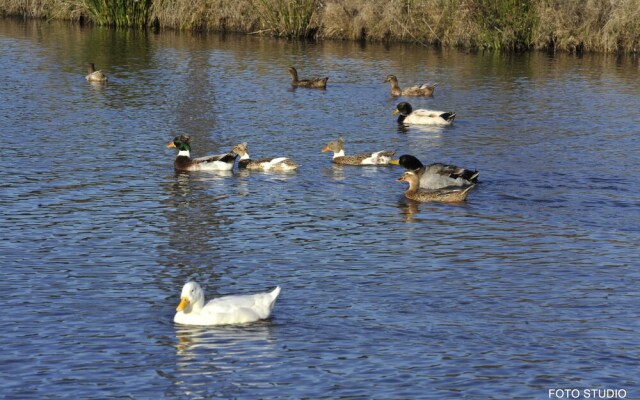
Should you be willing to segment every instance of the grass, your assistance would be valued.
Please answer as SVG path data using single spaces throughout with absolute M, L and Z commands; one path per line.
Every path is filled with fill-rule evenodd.
M 146 27 L 148 23 L 149 13 L 152 2 L 152 0 L 83 0 L 86 6 L 92 21 L 100 25 L 114 26 L 119 27 Z
M 137 0 L 0 0 L 0 15 L 14 15 L 26 17 L 80 20 L 106 25 L 145 28 L 151 25 L 161 28 L 206 31 L 229 31 L 264 34 L 294 38 L 326 38 L 375 41 L 410 41 L 429 46 L 458 47 L 468 49 L 488 49 L 496 51 L 523 51 L 532 49 L 573 52 L 597 52 L 637 54 L 640 50 L 640 0 Z
M 314 14 L 319 2 L 318 0 L 258 0 L 257 4 L 262 16 L 262 20 L 268 31 L 278 36 L 304 38 L 309 38 L 315 35 L 317 29 L 313 24 L 313 20 Z

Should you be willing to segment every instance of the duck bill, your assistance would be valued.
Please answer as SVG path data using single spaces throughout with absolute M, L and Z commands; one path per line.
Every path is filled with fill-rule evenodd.
M 189 300 L 186 298 L 181 298 L 181 302 L 179 304 L 176 308 L 176 311 L 183 311 L 189 304 Z
M 397 115 L 400 111 L 397 109 L 393 111 L 392 114 L 393 115 Z
M 394 159 L 396 160 L 391 160 L 390 159 L 389 164 L 394 165 L 400 165 L 399 163 L 399 159 Z
M 175 143 L 171 142 L 165 147 L 170 148 L 174 148 L 176 147 Z
M 405 180 L 404 177 L 401 177 L 395 180 L 397 182 L 401 182 Z
M 330 150 L 328 146 L 327 146 L 321 150 L 322 153 L 326 152 Z

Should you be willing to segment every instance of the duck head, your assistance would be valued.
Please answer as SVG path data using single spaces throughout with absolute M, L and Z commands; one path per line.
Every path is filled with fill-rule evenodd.
M 177 148 L 179 151 L 179 155 L 185 155 L 189 156 L 190 152 L 190 144 L 191 140 L 188 135 L 181 135 L 175 137 L 172 142 L 171 142 L 165 147 L 170 148 Z M 184 154 L 185 151 L 188 154 Z
M 395 82 L 397 83 L 397 78 L 395 75 L 389 74 L 384 81 L 384 83 Z
M 294 80 L 298 80 L 298 74 L 296 68 L 292 67 L 294 66 L 289 66 L 287 70 L 288 70 L 289 73 Z
M 395 115 L 400 114 L 400 115 L 405 117 L 409 115 L 413 110 L 412 105 L 407 102 L 402 102 L 397 105 L 397 106 L 395 110 L 393 111 L 393 115 Z
M 191 281 L 186 283 L 183 287 L 181 294 L 181 300 L 179 304 L 176 309 L 177 312 L 182 311 L 186 313 L 191 312 L 194 308 L 199 309 L 203 307 L 204 303 L 204 292 L 198 283 Z
M 396 160 L 391 160 L 389 164 L 399 165 L 405 168 L 405 169 L 413 171 L 423 167 L 424 166 L 415 156 L 409 155 L 402 155 Z
M 247 156 L 248 159 L 248 147 L 247 142 L 243 142 L 233 147 L 232 152 L 238 155 L 241 159 L 246 156 Z
M 344 140 L 341 136 L 339 139 L 329 142 L 322 150 L 323 153 L 329 151 L 333 151 L 331 152 L 338 153 L 343 152 L 344 148 Z
M 323 153 L 328 151 L 332 151 L 334 154 L 333 153 L 333 158 L 340 157 L 344 156 L 344 140 L 341 136 L 340 138 L 334 141 L 329 142 L 322 150 Z
M 419 178 L 414 172 L 410 171 L 407 171 L 403 173 L 403 174 L 400 178 L 396 179 L 396 182 L 400 182 L 404 181 L 409 183 L 409 185 L 410 189 L 415 188 L 417 188 L 419 184 Z
M 417 191 L 420 186 L 420 178 L 414 172 L 410 171 L 406 171 L 400 178 L 396 179 L 396 182 L 409 182 L 409 187 L 408 191 Z

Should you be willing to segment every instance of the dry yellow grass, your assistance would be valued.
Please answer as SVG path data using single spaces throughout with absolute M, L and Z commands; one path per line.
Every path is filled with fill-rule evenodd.
M 299 37 L 312 35 L 317 38 L 378 41 L 410 41 L 430 46 L 436 46 L 507 50 L 543 49 L 552 51 L 634 53 L 640 52 L 640 0 L 232 0 L 155 0 L 150 10 L 148 24 L 167 29 L 210 31 L 229 31 Z M 0 14 L 39 18 L 79 20 L 92 20 L 87 5 L 88 0 L 0 0 Z
M 152 7 L 151 20 L 156 21 L 161 28 L 185 30 L 229 32 L 253 32 L 261 28 L 260 16 L 256 8 L 256 0 L 156 0 Z

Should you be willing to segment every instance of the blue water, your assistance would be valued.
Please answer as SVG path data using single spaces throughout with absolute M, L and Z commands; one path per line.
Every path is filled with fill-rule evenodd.
M 0 261 L 5 307 L 0 319 L 0 396 L 10 398 L 393 398 L 546 399 L 551 388 L 625 389 L 628 398 L 640 398 L 640 273 L 637 267 L 640 237 L 640 87 L 638 59 L 598 55 L 500 55 L 431 50 L 414 45 L 360 45 L 347 42 L 304 43 L 256 37 L 165 33 L 154 35 L 50 23 L 0 20 L 0 117 L 2 138 L 0 216 Z M 418 156 L 423 162 L 445 162 L 480 170 L 480 182 L 462 205 L 415 203 L 402 197 L 407 184 L 394 182 L 403 172 L 399 167 L 338 167 L 320 149 L 341 135 L 346 140 L 346 154 L 387 149 Z M 172 323 L 182 284 L 191 279 L 201 282 L 208 296 L 261 292 L 280 285 L 283 289 L 271 318 L 248 326 L 186 327 Z M 297 173 L 174 173 L 174 151 L 164 147 L 176 134 L 191 134 L 194 156 L 221 153 L 246 140 L 254 157 L 287 155 L 303 165 Z M 392 72 L 403 86 L 430 80 L 440 83 L 433 98 L 409 99 L 415 107 L 457 111 L 455 126 L 444 129 L 399 128 L 391 112 L 397 103 L 382 80 Z M 295 65 L 302 76 L 330 76 L 327 91 L 290 89 L 286 66 Z M 83 78 L 88 60 L 110 76 L 108 85 L 91 85 Z

